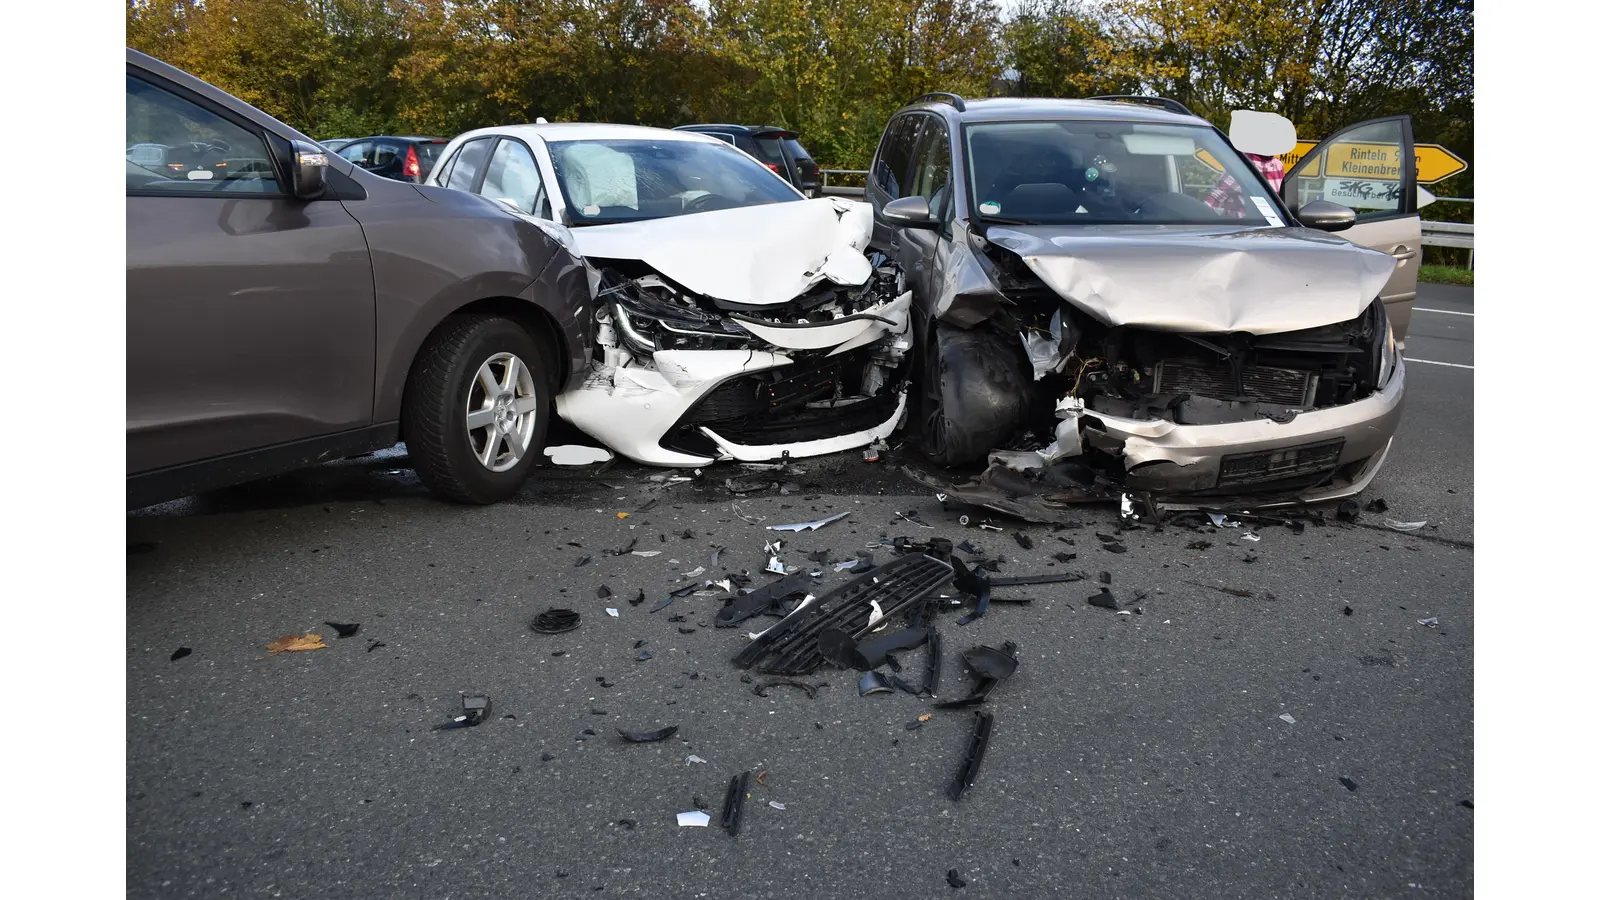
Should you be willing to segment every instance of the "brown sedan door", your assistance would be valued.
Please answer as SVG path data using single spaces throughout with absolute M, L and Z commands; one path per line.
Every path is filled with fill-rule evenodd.
M 1356 244 L 1392 254 L 1397 266 L 1380 294 L 1396 339 L 1402 349 L 1416 295 L 1421 254 L 1421 222 L 1417 204 L 1417 172 L 1410 116 L 1403 115 L 1364 121 L 1338 131 L 1304 156 L 1287 174 L 1283 186 L 1283 198 L 1294 213 L 1313 200 L 1324 199 L 1350 207 L 1357 212 L 1357 224 L 1338 234 Z
M 359 428 L 373 423 L 375 307 L 371 262 L 361 228 L 337 198 L 303 202 L 291 197 L 271 162 L 262 126 L 130 66 L 127 81 L 128 146 L 143 142 L 218 147 L 224 166 L 178 172 L 127 163 L 127 472 L 132 474 Z

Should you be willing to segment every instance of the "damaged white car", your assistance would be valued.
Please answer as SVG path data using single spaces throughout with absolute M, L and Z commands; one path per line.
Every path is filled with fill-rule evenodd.
M 1420 229 L 1409 120 L 1402 116 L 1355 125 L 1321 144 L 1289 171 L 1282 198 L 1223 133 L 1172 101 L 1151 98 L 966 100 L 945 93 L 923 97 L 891 118 L 873 164 L 866 193 L 875 210 L 875 240 L 899 261 L 913 286 L 914 389 L 907 431 L 941 467 L 988 464 L 977 478 L 955 484 L 942 473 L 912 473 L 949 497 L 1037 520 L 1063 518 L 1073 503 L 1136 497 L 1173 506 L 1300 503 L 1349 497 L 1370 483 L 1389 451 L 1403 407 L 1405 368 L 1399 352 L 1415 291 Z M 1293 125 L 1273 116 L 1286 130 L 1281 151 L 1294 147 Z
M 911 294 L 898 265 L 885 253 L 871 252 L 872 210 L 867 204 L 837 199 L 809 200 L 759 162 L 722 141 L 696 133 L 618 125 L 540 124 L 481 129 L 453 139 L 427 180 L 432 184 L 481 193 L 539 222 L 589 263 L 596 301 L 598 345 L 591 370 L 556 397 L 557 414 L 629 459 L 653 465 L 696 466 L 722 459 L 757 462 L 818 455 L 864 446 L 893 432 L 908 404 Z

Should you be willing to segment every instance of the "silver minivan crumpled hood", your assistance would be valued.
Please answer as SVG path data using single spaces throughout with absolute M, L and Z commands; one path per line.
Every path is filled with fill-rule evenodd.
M 872 232 L 872 206 L 836 197 L 767 204 L 610 225 L 589 226 L 572 229 L 578 245 L 586 258 L 640 261 L 683 288 L 709 298 L 749 306 L 787 303 L 825 280 L 848 286 L 864 285 L 874 270 L 864 254 Z
M 1311 229 L 1152 225 L 1148 226 L 991 226 L 986 239 L 1017 254 L 1050 289 L 1104 323 L 1184 333 L 1242 332 L 1262 335 L 1302 330 L 1354 319 L 1378 296 L 1397 263 L 1390 256 Z

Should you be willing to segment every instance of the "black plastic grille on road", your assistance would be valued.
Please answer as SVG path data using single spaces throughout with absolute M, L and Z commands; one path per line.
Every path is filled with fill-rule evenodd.
M 1336 469 L 1345 441 L 1339 438 L 1287 448 L 1224 456 L 1221 461 L 1218 488 L 1254 485 L 1329 473 Z
M 858 640 L 871 628 L 872 601 L 876 601 L 885 618 L 890 618 L 948 582 L 954 575 L 952 567 L 943 561 L 919 553 L 907 555 L 850 581 L 779 622 L 744 649 L 733 660 L 737 666 L 748 669 L 759 664 L 759 671 L 767 674 L 791 676 L 807 674 L 817 669 L 824 661 L 817 644 L 818 635 L 831 628 L 840 628 Z
M 1311 408 L 1316 393 L 1317 375 L 1306 371 L 1264 366 L 1246 366 L 1243 371 L 1243 394 L 1236 391 L 1231 369 L 1227 367 L 1207 367 L 1188 362 L 1168 360 L 1156 364 L 1153 394 L 1189 393 L 1215 399 L 1226 399 L 1242 396 L 1249 399 L 1307 409 Z

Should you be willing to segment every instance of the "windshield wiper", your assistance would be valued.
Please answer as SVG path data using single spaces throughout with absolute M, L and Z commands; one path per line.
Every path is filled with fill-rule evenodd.
M 988 223 L 1024 226 L 1040 224 L 1035 221 L 980 214 L 981 221 Z

